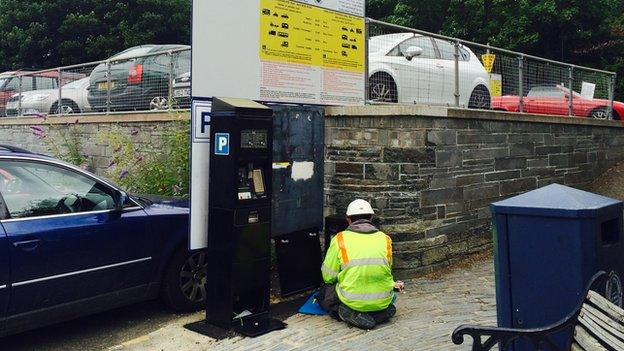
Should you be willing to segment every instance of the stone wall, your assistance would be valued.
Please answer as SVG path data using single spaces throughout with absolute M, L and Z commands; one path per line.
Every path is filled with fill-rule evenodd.
M 378 213 L 382 228 L 394 237 L 395 265 L 400 275 L 429 271 L 491 246 L 490 215 L 487 204 L 555 182 L 582 188 L 610 166 L 624 159 L 624 131 L 620 122 L 541 116 L 536 116 L 425 107 L 369 106 L 361 108 L 328 108 L 326 112 L 326 213 L 343 213 L 348 203 L 358 197 L 370 200 Z
M 382 229 L 392 235 L 394 242 L 396 272 L 399 277 L 430 271 L 460 259 L 468 254 L 486 249 L 491 246 L 490 214 L 487 206 L 492 202 L 555 182 L 581 188 L 610 166 L 624 159 L 624 130 L 620 122 L 461 110 L 415 106 L 369 106 L 365 107 L 333 107 L 326 110 L 326 145 L 325 214 L 343 213 L 350 200 L 359 197 L 370 200 L 378 213 Z M 175 121 L 188 119 L 188 114 L 149 113 L 53 118 L 22 118 L 0 119 L 0 144 L 12 144 L 37 152 L 52 153 L 50 141 L 60 144 L 69 127 L 74 128 L 94 171 L 104 176 L 113 151 L 104 136 L 113 129 L 131 135 L 136 147 L 143 152 L 158 151 L 163 135 Z M 32 126 L 41 126 L 48 135 L 41 140 L 33 133 Z
M 65 153 L 66 148 L 63 144 L 72 142 L 72 138 L 78 138 L 83 152 L 89 159 L 88 166 L 90 170 L 99 175 L 106 175 L 106 171 L 110 162 L 113 151 L 107 140 L 108 133 L 114 130 L 119 133 L 133 136 L 132 140 L 136 148 L 142 152 L 151 152 L 157 150 L 162 143 L 162 137 L 172 123 L 189 118 L 187 113 L 168 113 L 163 113 L 99 115 L 63 117 L 35 118 L 10 118 L 0 119 L 0 144 L 6 144 L 21 147 L 33 152 L 55 155 L 58 149 Z M 45 134 L 44 138 L 39 137 L 32 127 L 40 127 Z

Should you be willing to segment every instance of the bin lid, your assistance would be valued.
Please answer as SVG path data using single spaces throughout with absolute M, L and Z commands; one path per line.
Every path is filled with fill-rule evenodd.
M 511 198 L 491 204 L 492 213 L 503 214 L 510 214 L 540 216 L 587 218 L 596 217 L 605 211 L 615 208 L 622 212 L 622 203 L 621 201 L 555 183 Z

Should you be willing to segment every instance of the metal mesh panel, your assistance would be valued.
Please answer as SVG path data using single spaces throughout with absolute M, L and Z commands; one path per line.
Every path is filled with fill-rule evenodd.
M 448 37 L 368 19 L 368 103 L 391 103 L 436 105 L 553 115 L 585 117 L 606 119 L 620 116 L 611 113 L 614 73 L 576 66 Z

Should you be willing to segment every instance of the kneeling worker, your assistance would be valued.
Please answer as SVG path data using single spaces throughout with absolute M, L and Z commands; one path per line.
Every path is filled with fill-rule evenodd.
M 377 229 L 371 222 L 374 212 L 370 204 L 366 200 L 358 199 L 349 204 L 346 215 L 349 226 L 346 230 L 336 235 L 332 240 L 321 269 L 325 284 L 318 295 L 318 303 L 335 318 L 342 320 L 353 326 L 365 329 L 372 329 L 378 324 L 386 321 L 396 313 L 396 309 L 393 303 L 395 296 L 394 290 L 403 290 L 404 286 L 402 282 L 394 282 L 391 270 L 392 260 L 392 242 L 389 236 Z

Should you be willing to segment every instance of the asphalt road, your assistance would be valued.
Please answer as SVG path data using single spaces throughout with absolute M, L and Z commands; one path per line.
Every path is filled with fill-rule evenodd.
M 91 351 L 106 350 L 113 346 L 149 333 L 162 327 L 172 321 L 184 316 L 167 310 L 159 301 L 150 301 L 129 306 L 74 320 L 6 337 L 0 339 L 0 350 L 23 351 L 29 350 L 46 351 L 59 350 L 68 351 L 72 350 Z

